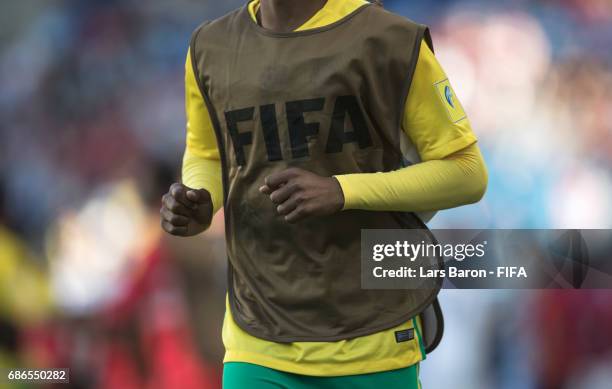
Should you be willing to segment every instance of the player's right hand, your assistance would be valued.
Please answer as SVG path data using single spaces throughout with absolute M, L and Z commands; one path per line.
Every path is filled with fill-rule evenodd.
M 203 189 L 192 189 L 180 183 L 175 183 L 170 188 L 168 192 L 162 198 L 162 206 L 160 210 L 162 228 L 170 234 L 177 236 L 193 236 L 202 232 L 208 228 L 211 222 L 213 209 L 211 197 L 209 192 Z

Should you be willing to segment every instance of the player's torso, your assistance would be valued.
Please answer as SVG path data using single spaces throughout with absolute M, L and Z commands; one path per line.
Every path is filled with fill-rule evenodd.
M 400 122 L 403 104 L 416 59 L 409 49 L 402 55 L 397 55 L 396 44 L 420 42 L 422 31 L 418 26 L 400 22 L 375 23 L 381 11 L 370 12 L 365 8 L 362 12 L 326 28 L 301 33 L 275 34 L 264 31 L 252 22 L 244 9 L 226 18 L 224 22 L 203 27 L 191 44 L 197 76 L 215 120 L 224 166 L 226 196 L 225 207 L 231 269 L 230 304 L 234 303 L 236 321 L 255 335 L 273 340 L 304 340 L 340 338 L 389 323 L 430 297 L 431 291 L 412 294 L 391 291 L 374 293 L 360 290 L 360 234 L 362 229 L 414 227 L 422 226 L 414 216 L 402 219 L 396 214 L 384 212 L 346 211 L 329 217 L 310 220 L 295 226 L 289 225 L 276 213 L 274 205 L 257 191 L 267 175 L 294 166 L 325 176 L 340 174 L 394 170 L 401 165 Z M 386 305 L 385 314 L 373 315 L 381 304 Z M 285 313 L 291 306 L 291 318 Z M 387 308 L 395 304 L 397 311 Z

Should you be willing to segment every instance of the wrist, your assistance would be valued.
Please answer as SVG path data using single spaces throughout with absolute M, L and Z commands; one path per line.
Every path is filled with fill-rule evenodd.
M 339 211 L 340 211 L 344 210 L 345 200 L 344 192 L 342 188 L 342 186 L 339 181 L 335 176 L 331 177 L 331 178 L 336 186 L 337 188 L 337 196 L 335 196 L 336 207 L 335 208 Z
M 339 190 L 341 194 L 342 201 L 342 205 L 340 210 L 347 210 L 352 209 L 352 204 L 354 196 L 351 191 L 350 178 L 349 180 L 348 175 L 337 175 L 333 177 L 339 186 Z

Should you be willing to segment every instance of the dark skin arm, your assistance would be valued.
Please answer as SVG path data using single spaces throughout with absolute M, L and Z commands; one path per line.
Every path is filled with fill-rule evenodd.
M 341 211 L 344 205 L 344 196 L 340 185 L 334 177 L 323 177 L 299 168 L 290 168 L 266 177 L 265 182 L 259 189 L 261 193 L 268 196 L 273 203 L 277 205 L 276 210 L 289 223 L 296 223 L 311 217 L 330 215 Z M 210 193 L 203 189 L 192 189 L 180 183 L 174 183 L 162 198 L 162 206 L 160 210 L 162 228 L 171 235 L 186 237 L 198 235 L 209 227 L 213 217 L 213 208 Z

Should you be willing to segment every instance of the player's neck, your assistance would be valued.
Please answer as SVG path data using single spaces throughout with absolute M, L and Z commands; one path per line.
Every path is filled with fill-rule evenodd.
M 260 22 L 263 28 L 276 32 L 289 32 L 295 30 L 307 21 L 326 4 L 327 0 L 260 0 Z

